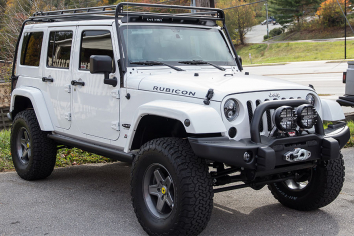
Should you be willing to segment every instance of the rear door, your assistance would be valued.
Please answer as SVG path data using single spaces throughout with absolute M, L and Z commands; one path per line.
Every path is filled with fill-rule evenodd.
M 49 95 L 50 100 L 46 100 L 47 106 L 53 108 L 58 128 L 66 129 L 70 129 L 71 125 L 71 85 L 70 85 L 72 78 L 72 56 L 73 39 L 75 36 L 76 26 L 72 27 L 50 27 L 48 30 L 48 41 L 44 43 L 48 44 L 46 56 L 46 65 L 43 72 L 42 82 L 46 84 L 45 89 Z
M 73 80 L 85 83 L 81 85 L 73 85 L 73 126 L 88 138 L 93 137 L 102 138 L 108 140 L 117 140 L 119 137 L 119 106 L 120 102 L 119 95 L 119 86 L 115 87 L 110 85 L 104 84 L 104 74 L 90 74 L 90 55 L 109 55 L 113 60 L 113 70 L 109 78 L 115 77 L 119 78 L 116 61 L 119 56 L 116 42 L 112 26 L 78 26 L 78 35 L 81 41 L 77 43 L 77 50 L 75 52 L 79 60 L 75 60 L 74 71 L 74 76 Z

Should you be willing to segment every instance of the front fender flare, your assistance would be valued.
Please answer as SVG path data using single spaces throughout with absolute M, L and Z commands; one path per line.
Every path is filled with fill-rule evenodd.
M 326 99 L 321 99 L 322 109 L 322 113 L 323 115 L 322 120 L 327 121 L 335 121 L 344 120 L 345 118 L 343 111 L 340 105 L 335 101 L 330 100 Z
M 15 100 L 17 96 L 22 96 L 28 98 L 31 102 L 37 118 L 39 124 L 42 131 L 52 131 L 54 130 L 52 122 L 50 118 L 50 116 L 42 93 L 39 89 L 31 87 L 21 87 L 13 90 L 11 97 L 11 101 L 10 112 L 12 112 L 15 108 Z
M 179 120 L 183 124 L 186 119 L 190 119 L 190 124 L 187 128 L 184 124 L 187 133 L 198 134 L 214 133 L 218 133 L 227 132 L 224 124 L 219 113 L 213 108 L 209 106 L 190 103 L 174 101 L 158 100 L 156 101 L 150 102 L 142 105 L 138 108 L 136 113 L 134 116 L 131 127 L 129 131 L 127 143 L 125 151 L 129 150 L 132 144 L 135 134 L 137 128 L 142 117 L 149 115 L 153 115 Z

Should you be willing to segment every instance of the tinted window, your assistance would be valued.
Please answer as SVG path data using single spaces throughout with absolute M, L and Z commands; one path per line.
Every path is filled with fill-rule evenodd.
M 71 31 L 58 31 L 56 32 L 51 32 L 49 38 L 49 42 L 47 60 L 47 64 L 49 67 L 64 68 L 69 68 L 71 51 L 72 43 L 73 32 Z
M 43 32 L 32 32 L 28 33 L 24 33 L 24 35 L 21 54 L 21 59 L 20 61 L 21 65 L 34 66 L 39 66 L 41 52 L 43 36 Z
M 113 49 L 112 44 L 111 35 L 109 31 L 85 31 L 82 33 L 82 37 L 80 53 L 80 67 L 79 69 L 85 70 L 89 70 L 90 68 L 90 56 L 93 55 L 106 55 L 110 56 L 113 60 L 114 62 Z
M 129 62 L 150 61 L 160 61 L 179 66 L 185 65 L 178 62 L 182 61 L 204 60 L 219 65 L 235 65 L 235 61 L 225 40 L 219 29 L 194 28 L 171 26 L 166 27 L 158 25 L 132 25 L 128 27 L 122 26 L 123 38 Z M 142 66 L 140 65 L 131 65 L 134 66 Z

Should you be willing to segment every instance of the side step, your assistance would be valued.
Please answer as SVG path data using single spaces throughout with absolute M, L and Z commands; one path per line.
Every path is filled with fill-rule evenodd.
M 125 152 L 110 148 L 98 145 L 73 138 L 67 137 L 62 135 L 54 134 L 48 134 L 48 138 L 55 140 L 58 143 L 72 147 L 80 148 L 80 149 L 110 158 L 116 160 L 124 162 L 128 162 L 130 163 L 133 161 L 134 155 L 130 153 L 125 153 Z

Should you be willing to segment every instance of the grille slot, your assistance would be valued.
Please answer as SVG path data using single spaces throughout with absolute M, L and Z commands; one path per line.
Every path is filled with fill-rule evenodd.
M 263 119 L 262 119 L 259 125 L 259 128 L 260 132 L 263 132 Z M 261 103 L 260 99 L 259 101 L 258 99 L 256 102 L 256 107 L 258 107 Z
M 271 114 L 271 110 L 266 110 L 266 114 L 267 122 L 268 131 L 271 132 L 272 130 L 272 121 Z M 269 99 L 264 100 L 267 101 L 269 101 Z
M 253 117 L 253 112 L 252 105 L 251 101 L 247 101 L 247 106 L 249 118 L 249 121 L 250 125 Z

